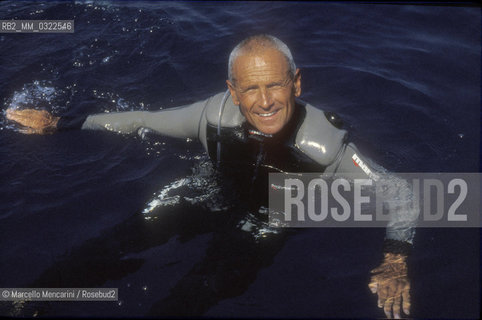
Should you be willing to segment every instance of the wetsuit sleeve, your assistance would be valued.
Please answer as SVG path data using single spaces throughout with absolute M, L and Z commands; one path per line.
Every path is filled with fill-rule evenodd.
M 139 128 L 147 128 L 152 130 L 157 133 L 177 138 L 188 138 L 205 139 L 205 117 L 203 116 L 205 107 L 210 99 L 209 99 L 189 105 L 158 111 L 134 111 L 124 112 L 106 113 L 90 115 L 85 118 L 73 118 L 63 117 L 59 120 L 58 127 L 59 130 L 64 130 L 72 128 L 80 128 L 86 130 L 97 130 L 112 131 L 118 133 L 128 134 L 136 132 Z
M 59 131 L 63 131 L 76 129 L 80 129 L 85 121 L 87 117 L 88 116 L 61 116 L 58 122 L 57 123 L 57 130 Z
M 345 175 L 351 179 L 365 179 L 370 178 L 376 181 L 383 181 L 383 183 L 376 183 L 376 190 L 377 196 L 382 196 L 386 199 L 397 199 L 388 208 L 390 215 L 390 220 L 387 225 L 386 238 L 384 245 L 384 251 L 396 253 L 408 253 L 413 242 L 419 211 L 409 206 L 400 206 L 399 203 L 410 203 L 413 195 L 411 185 L 405 180 L 398 177 L 372 161 L 362 156 L 353 143 L 343 145 L 337 158 L 324 172 L 331 174 L 335 177 L 342 177 Z

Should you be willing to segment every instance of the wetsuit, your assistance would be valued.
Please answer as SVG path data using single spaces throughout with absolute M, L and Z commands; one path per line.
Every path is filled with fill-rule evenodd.
M 347 132 L 341 128 L 336 117 L 300 100 L 296 101 L 295 114 L 280 132 L 274 135 L 265 135 L 251 126 L 226 92 L 215 95 L 205 100 L 181 107 L 158 111 L 136 111 L 115 113 L 95 114 L 82 119 L 73 119 L 61 118 L 58 124 L 59 130 L 76 127 L 93 130 L 106 130 L 125 134 L 134 133 L 144 128 L 152 130 L 160 134 L 178 138 L 192 138 L 200 141 L 213 161 L 222 166 L 231 165 L 243 172 L 243 176 L 251 177 L 251 185 L 263 186 L 261 190 L 267 190 L 267 172 L 323 172 L 330 175 L 337 176 L 349 173 L 351 179 L 382 178 L 394 181 L 405 196 L 410 197 L 410 188 L 401 184 L 400 180 L 361 155 L 353 143 L 347 142 Z M 392 220 L 388 223 L 384 250 L 397 253 L 409 250 L 414 237 L 417 212 L 394 209 L 399 211 L 391 213 Z

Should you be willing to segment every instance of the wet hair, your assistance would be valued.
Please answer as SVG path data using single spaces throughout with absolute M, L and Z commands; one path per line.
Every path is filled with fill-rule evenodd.
M 233 68 L 235 60 L 240 56 L 247 53 L 258 52 L 262 51 L 263 49 L 270 48 L 275 49 L 281 53 L 286 59 L 289 66 L 289 70 L 290 74 L 294 77 L 296 70 L 296 66 L 294 61 L 290 50 L 287 45 L 277 38 L 273 36 L 265 34 L 261 34 L 248 37 L 239 43 L 232 51 L 229 57 L 228 68 L 228 78 L 233 84 L 235 79 L 234 80 Z

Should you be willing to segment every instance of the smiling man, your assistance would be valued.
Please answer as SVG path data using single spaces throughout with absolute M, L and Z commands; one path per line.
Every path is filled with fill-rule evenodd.
M 355 146 L 347 141 L 346 131 L 341 128 L 341 121 L 333 114 L 323 111 L 297 99 L 301 94 L 301 75 L 287 46 L 277 38 L 267 35 L 257 35 L 246 39 L 236 46 L 229 58 L 228 91 L 187 106 L 154 112 L 140 111 L 99 114 L 78 118 L 54 117 L 45 111 L 29 110 L 7 110 L 7 118 L 22 125 L 21 131 L 25 133 L 49 133 L 54 131 L 77 128 L 130 133 L 146 128 L 161 134 L 179 138 L 194 138 L 201 142 L 211 158 L 220 168 L 229 167 L 242 172 L 242 178 L 247 181 L 245 195 L 257 205 L 256 196 L 263 201 L 268 189 L 267 179 L 269 172 L 321 172 L 332 174 L 350 173 L 364 179 L 376 176 L 391 176 L 361 156 Z M 407 315 L 410 310 L 410 284 L 407 274 L 407 257 L 413 241 L 417 212 L 395 211 L 388 225 L 384 247 L 384 259 L 381 265 L 375 269 L 369 286 L 373 293 L 378 293 L 378 306 L 384 310 L 387 317 L 400 317 L 402 308 Z
M 248 41 L 237 46 L 231 55 L 229 64 L 230 70 L 227 82 L 234 104 L 239 106 L 241 112 L 249 123 L 265 134 L 276 134 L 285 126 L 292 117 L 295 107 L 295 98 L 301 95 L 301 77 L 299 69 L 296 69 L 289 51 L 283 44 L 279 43 L 277 48 L 265 47 L 260 43 Z

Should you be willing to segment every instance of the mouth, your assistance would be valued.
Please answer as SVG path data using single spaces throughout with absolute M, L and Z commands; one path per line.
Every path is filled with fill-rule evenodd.
M 256 113 L 257 116 L 264 118 L 268 118 L 273 116 L 277 114 L 281 109 L 279 109 L 272 112 L 266 113 Z

